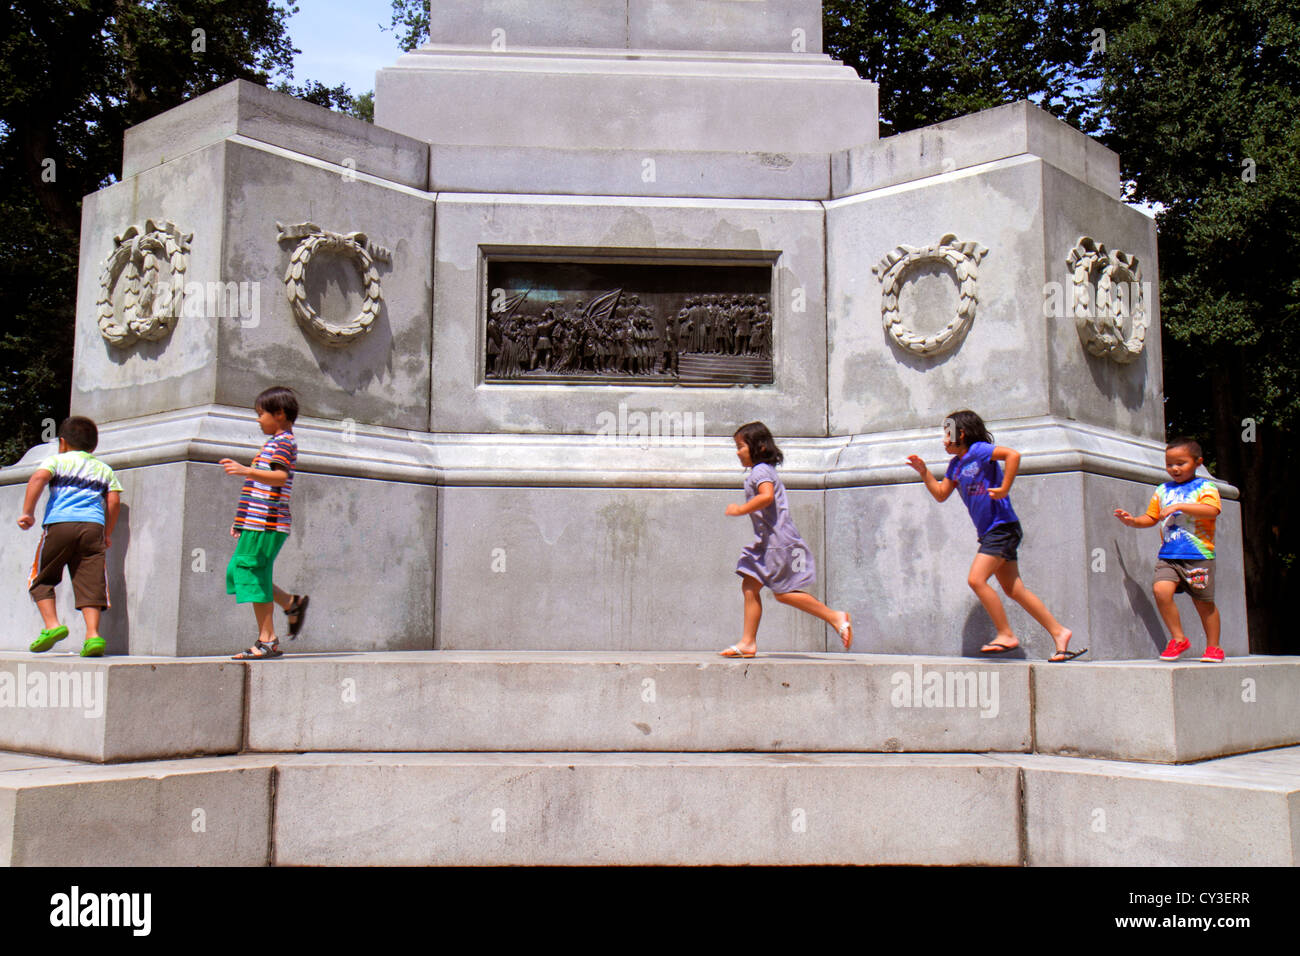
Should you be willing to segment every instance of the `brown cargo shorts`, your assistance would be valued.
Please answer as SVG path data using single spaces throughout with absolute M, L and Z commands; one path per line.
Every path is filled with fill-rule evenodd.
M 29 578 L 29 592 L 35 602 L 55 596 L 55 586 L 62 581 L 65 567 L 70 571 L 76 608 L 93 607 L 110 608 L 108 589 L 103 525 L 90 522 L 62 522 L 45 526 Z
M 1154 582 L 1168 581 L 1177 583 L 1175 594 L 1181 591 L 1187 593 L 1197 600 L 1209 603 L 1214 603 L 1214 570 L 1215 560 L 1168 560 L 1158 559 L 1155 566 Z

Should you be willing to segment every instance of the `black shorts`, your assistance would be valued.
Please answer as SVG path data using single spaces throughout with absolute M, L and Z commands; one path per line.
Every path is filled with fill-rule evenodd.
M 1013 562 L 1018 560 L 1018 548 L 1023 538 L 1022 528 L 1019 521 L 994 525 L 979 540 L 978 553 L 1006 559 Z

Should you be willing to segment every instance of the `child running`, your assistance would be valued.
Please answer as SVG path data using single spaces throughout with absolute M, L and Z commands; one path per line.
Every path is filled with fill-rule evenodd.
M 1174 597 L 1180 590 L 1190 594 L 1206 633 L 1207 646 L 1201 662 L 1222 662 L 1225 654 L 1220 646 L 1220 616 L 1214 600 L 1215 526 L 1222 502 L 1214 482 L 1194 475 L 1203 460 L 1200 444 L 1188 438 L 1178 438 L 1167 444 L 1166 469 L 1172 480 L 1158 486 L 1144 515 L 1134 516 L 1118 508 L 1113 513 L 1125 525 L 1135 528 L 1148 528 L 1160 524 L 1163 543 L 1158 553 L 1154 576 L 1153 593 L 1161 616 L 1172 637 L 1161 656 L 1161 660 L 1175 660 L 1191 647 L 1184 633 Z
M 849 613 L 831 610 L 805 590 L 815 582 L 815 570 L 811 551 L 799 534 L 789 514 L 785 489 L 775 469 L 784 459 L 767 427 L 759 421 L 740 426 L 733 436 L 741 465 L 751 470 L 744 483 L 747 502 L 743 505 L 729 504 L 726 509 L 727 516 L 750 515 L 757 539 L 742 552 L 735 572 L 741 576 L 744 601 L 744 627 L 742 641 L 720 652 L 721 656 L 732 658 L 753 658 L 756 654 L 756 636 L 762 612 L 760 592 L 763 585 L 771 588 L 778 600 L 822 619 L 836 629 L 846 651 L 852 646 L 852 625 Z
M 957 488 L 977 529 L 979 548 L 968 573 L 968 583 L 993 621 L 997 633 L 993 641 L 980 647 L 983 654 L 999 654 L 1015 650 L 1020 644 L 1011 629 L 999 597 L 987 580 L 995 574 L 1004 592 L 1021 606 L 1052 635 L 1056 651 L 1049 662 L 1066 662 L 1086 653 L 1086 649 L 1071 651 L 1067 648 L 1073 632 L 1062 626 L 1020 579 L 1018 568 L 1018 546 L 1022 539 L 1022 528 L 1007 496 L 1018 471 L 1020 453 L 1010 448 L 994 445 L 983 420 L 970 409 L 953 412 L 944 422 L 944 449 L 952 456 L 943 482 L 937 481 L 919 456 L 909 455 L 907 461 L 922 478 L 930 494 L 941 503 Z M 1005 475 L 998 463 L 1005 460 Z
M 69 628 L 58 621 L 54 587 L 61 582 L 65 566 L 70 571 L 75 605 L 82 613 L 86 630 L 81 657 L 102 657 L 107 643 L 99 634 L 100 613 L 110 607 L 105 558 L 119 514 L 122 488 L 112 469 L 91 455 L 98 443 L 97 425 L 90 419 L 76 415 L 65 420 L 58 429 L 58 453 L 43 460 L 29 480 L 18 525 L 25 531 L 35 524 L 34 510 L 44 488 L 49 487 L 42 535 L 28 585 L 45 626 L 29 649 L 37 654 L 47 651 L 69 634 Z
M 251 648 L 233 656 L 237 660 L 262 660 L 282 656 L 273 624 L 273 602 L 280 605 L 288 616 L 291 639 L 299 633 L 308 603 L 308 595 L 290 595 L 273 584 L 273 564 L 290 531 L 291 519 L 289 507 L 297 447 L 292 428 L 298 414 L 298 398 L 291 388 L 276 386 L 259 393 L 254 406 L 261 432 L 270 436 L 249 467 L 227 458 L 219 461 L 227 474 L 245 477 L 231 534 L 239 539 L 227 569 L 227 592 L 236 596 L 237 603 L 252 603 L 259 635 Z

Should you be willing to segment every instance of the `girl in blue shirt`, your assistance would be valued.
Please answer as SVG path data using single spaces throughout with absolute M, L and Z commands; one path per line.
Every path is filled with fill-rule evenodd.
M 944 448 L 952 457 L 943 481 L 936 480 L 920 457 L 911 454 L 906 461 L 917 471 L 935 500 L 942 502 L 957 488 L 977 529 L 979 548 L 968 573 L 968 583 L 993 621 L 997 633 L 993 641 L 980 647 L 983 654 L 1001 654 L 1017 649 L 1020 643 L 1010 628 L 1002 602 L 987 580 L 995 574 L 1004 592 L 1021 606 L 1052 635 L 1056 650 L 1049 662 L 1065 662 L 1081 655 L 1088 649 L 1071 651 L 1067 648 L 1073 632 L 1061 625 L 1020 578 L 1018 570 L 1018 546 L 1023 537 L 1021 527 L 1007 495 L 1018 471 L 1020 454 L 1013 449 L 994 445 L 983 420 L 970 409 L 954 412 L 944 421 Z M 1006 462 L 1005 475 L 997 462 Z

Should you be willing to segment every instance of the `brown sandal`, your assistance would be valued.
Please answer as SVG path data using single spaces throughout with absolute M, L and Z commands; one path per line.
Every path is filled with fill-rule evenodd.
M 266 643 L 259 640 L 254 643 L 253 647 L 233 656 L 232 660 L 262 660 L 283 656 L 283 652 L 278 648 L 278 640 Z

